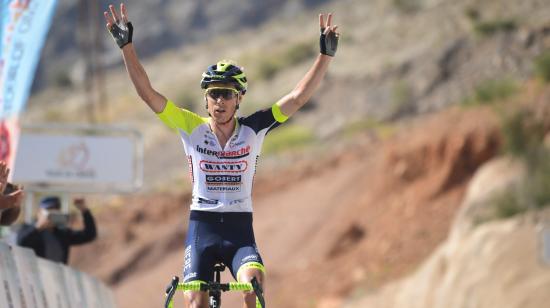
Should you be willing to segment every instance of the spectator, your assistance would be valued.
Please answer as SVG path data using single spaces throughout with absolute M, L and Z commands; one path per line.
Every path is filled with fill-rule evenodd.
M 73 230 L 67 226 L 68 216 L 60 213 L 61 203 L 59 197 L 46 197 L 40 201 L 40 210 L 38 214 L 37 221 L 33 224 L 28 224 L 23 226 L 18 233 L 17 238 L 17 244 L 21 246 L 32 248 L 38 256 L 57 262 L 61 262 L 67 265 L 70 246 L 88 243 L 96 238 L 96 227 L 94 219 L 91 213 L 85 204 L 84 199 L 80 198 L 74 200 L 74 206 L 81 212 L 84 223 L 84 230 Z
M 0 161 L 0 190 L 3 194 L 0 194 L 0 226 L 6 226 L 10 225 L 17 220 L 20 213 L 20 206 L 23 199 L 23 190 L 19 187 L 10 183 L 8 183 L 7 179 L 10 171 L 5 161 Z

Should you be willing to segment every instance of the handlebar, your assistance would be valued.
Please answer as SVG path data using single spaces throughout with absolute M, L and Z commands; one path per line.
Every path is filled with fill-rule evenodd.
M 185 283 L 181 283 L 177 284 L 177 290 L 188 291 L 217 291 L 217 290 L 225 292 L 228 291 L 253 291 L 254 289 L 251 283 L 243 283 L 233 282 L 225 283 L 207 282 L 209 283 L 201 282 L 197 282 L 193 282 Z
M 173 303 L 172 299 L 177 289 L 178 290 L 185 291 L 201 291 L 205 292 L 210 291 L 254 291 L 259 302 L 262 308 L 265 308 L 265 301 L 263 297 L 263 291 L 255 277 L 252 279 L 251 283 L 230 282 L 228 283 L 208 282 L 208 283 L 198 281 L 194 281 L 185 283 L 179 283 L 179 277 L 174 277 L 166 290 L 166 295 L 165 308 L 173 308 Z

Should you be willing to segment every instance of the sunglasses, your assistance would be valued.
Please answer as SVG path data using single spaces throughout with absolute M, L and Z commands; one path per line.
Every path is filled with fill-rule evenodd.
M 225 100 L 229 100 L 234 98 L 238 96 L 239 93 L 240 92 L 233 88 L 229 88 L 213 87 L 214 88 L 210 88 L 206 89 L 205 94 L 209 96 L 211 98 L 215 100 L 216 100 L 221 97 Z

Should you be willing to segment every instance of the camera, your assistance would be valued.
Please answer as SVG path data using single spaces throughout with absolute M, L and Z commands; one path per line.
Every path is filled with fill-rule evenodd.
M 49 211 L 47 216 L 48 218 L 54 225 L 59 226 L 63 226 L 67 225 L 69 220 L 69 216 L 66 214 L 65 214 L 58 212 L 53 212 Z

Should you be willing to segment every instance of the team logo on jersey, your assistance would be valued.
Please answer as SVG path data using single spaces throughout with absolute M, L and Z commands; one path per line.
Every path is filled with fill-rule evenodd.
M 241 190 L 241 186 L 239 185 L 234 185 L 232 186 L 207 186 L 207 190 L 210 192 L 225 192 L 229 193 L 234 192 L 240 192 Z
M 224 173 L 229 172 L 233 172 L 238 173 L 243 172 L 247 170 L 248 165 L 247 161 L 240 161 L 232 162 L 234 161 L 216 162 L 202 160 L 199 165 L 200 165 L 201 170 L 207 173 L 213 173 L 222 172 Z
M 198 203 L 200 204 L 217 205 L 219 202 L 219 200 L 207 199 L 199 197 L 198 198 Z
M 241 175 L 206 175 L 207 190 L 211 192 L 237 192 L 241 190 Z
M 245 144 L 245 142 L 246 141 L 242 140 L 238 142 L 233 143 L 234 141 L 233 139 L 230 143 L 230 146 L 233 147 L 239 146 Z M 249 145 L 248 147 L 250 147 Z
M 228 151 L 218 151 L 200 147 L 198 144 L 196 147 L 196 151 L 199 153 L 217 157 L 217 158 L 222 159 L 237 159 L 245 157 L 249 155 L 251 149 L 250 145 L 241 148 L 236 150 Z
M 241 175 L 206 175 L 206 183 L 210 185 L 237 185 L 241 184 Z

